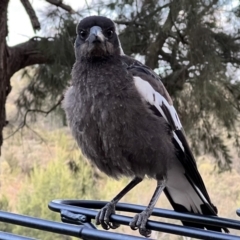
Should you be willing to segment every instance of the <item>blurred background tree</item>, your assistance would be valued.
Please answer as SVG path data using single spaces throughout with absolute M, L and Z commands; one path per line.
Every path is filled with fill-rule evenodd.
M 8 0 L 0 2 L 0 39 L 1 44 L 0 57 L 0 146 L 2 142 L 2 129 L 8 122 L 5 115 L 5 104 L 7 96 L 11 90 L 11 76 L 20 69 L 24 69 L 23 76 L 29 77 L 29 84 L 24 88 L 16 102 L 19 109 L 19 117 L 23 120 L 17 129 L 27 125 L 28 116 L 34 117 L 37 112 L 45 114 L 55 111 L 62 115 L 63 124 L 67 124 L 60 106 L 64 91 L 70 83 L 71 68 L 74 62 L 74 55 L 73 46 L 76 33 L 75 28 L 78 21 L 89 14 L 98 14 L 110 17 L 115 20 L 122 44 L 125 53 L 141 60 L 157 72 L 171 94 L 195 153 L 212 153 L 221 171 L 231 168 L 231 155 L 225 140 L 226 137 L 233 139 L 232 143 L 238 150 L 239 146 L 239 135 L 236 129 L 239 116 L 240 83 L 237 75 L 240 62 L 239 52 L 240 46 L 240 34 L 238 29 L 239 19 L 239 4 L 232 1 L 212 0 L 208 1 L 196 0 L 184 0 L 176 1 L 154 0 L 135 1 L 127 0 L 96 1 L 88 2 L 82 8 L 75 11 L 69 6 L 60 1 L 46 0 L 51 5 L 42 12 L 40 22 L 29 0 L 21 0 L 36 32 L 36 36 L 23 43 L 9 48 L 6 42 L 7 32 L 7 12 Z
M 83 156 L 69 133 L 61 104 L 66 87 L 70 85 L 71 69 L 75 60 L 73 47 L 76 34 L 76 24 L 84 17 L 90 15 L 102 15 L 112 18 L 115 22 L 125 53 L 143 62 L 155 70 L 159 75 L 173 98 L 193 149 L 200 156 L 198 165 L 214 202 L 218 207 L 221 216 L 236 218 L 235 210 L 240 203 L 239 187 L 234 184 L 240 181 L 240 166 L 238 154 L 239 146 L 239 107 L 240 94 L 239 71 L 240 57 L 239 53 L 240 43 L 240 5 L 238 0 L 171 0 L 91 0 L 79 1 L 80 9 L 73 9 L 73 0 L 41 0 L 48 5 L 40 10 L 33 6 L 37 0 L 19 0 L 24 7 L 35 32 L 35 36 L 22 43 L 9 47 L 6 40 L 9 35 L 8 7 L 11 0 L 0 0 L 0 147 L 4 138 L 2 158 L 0 165 L 0 209 L 16 212 L 53 220 L 60 220 L 59 216 L 47 210 L 47 203 L 54 198 L 72 198 L 109 200 L 120 189 L 126 184 L 127 178 L 117 182 L 107 178 L 83 160 Z M 140 204 L 147 204 L 146 192 L 154 189 L 154 183 L 146 181 L 122 200 Z M 1 224 L 0 230 L 33 236 L 43 239 L 52 239 L 52 235 L 38 231 L 31 230 L 5 224 Z M 170 208 L 163 195 L 156 206 Z M 179 239 L 181 238 L 158 233 L 161 239 Z M 231 173 L 227 172 L 215 176 L 214 165 L 219 171 L 232 169 Z M 120 232 L 130 232 L 129 228 L 119 228 Z M 54 239 L 69 239 L 71 238 L 58 235 Z

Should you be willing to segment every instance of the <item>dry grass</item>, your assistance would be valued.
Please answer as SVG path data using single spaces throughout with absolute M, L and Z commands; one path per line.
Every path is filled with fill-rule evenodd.
M 13 210 L 15 210 L 19 200 L 19 194 L 24 186 L 25 180 L 29 175 L 34 167 L 45 168 L 51 160 L 60 157 L 65 157 L 68 162 L 70 154 L 79 154 L 75 144 L 70 135 L 68 128 L 63 128 L 56 130 L 50 128 L 50 124 L 46 125 L 41 122 L 37 122 L 31 126 L 40 135 L 42 139 L 30 130 L 24 129 L 13 136 L 4 142 L 1 164 L 0 180 L 1 184 L 1 193 L 7 196 L 10 200 L 10 204 Z M 229 172 L 218 174 L 213 165 L 208 157 L 205 156 L 198 159 L 198 163 L 199 169 L 204 180 L 213 202 L 219 208 L 219 216 L 235 219 L 239 219 L 236 215 L 235 210 L 240 207 L 240 174 L 236 171 Z M 124 197 L 122 201 L 136 204 L 147 205 L 155 188 L 156 182 L 152 180 L 145 180 Z M 96 199 L 109 200 L 128 182 L 128 179 L 123 179 L 120 181 L 116 181 L 101 174 L 101 178 L 97 182 L 99 191 Z M 11 94 L 8 100 L 7 109 L 8 119 L 12 120 L 16 111 L 14 104 L 14 99 L 16 99 L 17 93 L 22 86 L 15 78 L 14 85 L 14 90 Z M 152 237 L 165 240 L 172 240 L 183 239 L 180 237 L 162 233 L 153 233 Z M 165 196 L 163 194 L 157 204 L 157 207 L 172 209 Z M 132 231 L 127 227 L 122 227 L 117 231 L 130 234 L 138 235 L 138 233 Z M 12 132 L 11 128 L 5 128 L 4 132 L 4 136 L 8 136 Z M 164 219 L 158 219 L 164 222 L 177 222 Z M 238 159 L 236 155 L 235 162 Z

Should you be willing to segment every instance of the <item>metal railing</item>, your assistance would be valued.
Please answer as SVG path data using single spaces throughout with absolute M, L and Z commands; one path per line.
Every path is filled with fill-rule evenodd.
M 56 222 L 29 216 L 0 211 L 0 222 L 3 222 L 55 233 L 77 237 L 86 240 L 93 240 L 97 239 L 101 240 L 105 239 L 124 240 L 136 240 L 144 239 L 146 238 L 124 234 L 106 231 L 97 229 L 91 221 L 96 216 L 98 209 L 100 209 L 108 202 L 100 201 L 74 200 L 54 200 L 49 203 L 50 209 L 61 214 L 62 222 Z M 161 218 L 159 221 L 148 220 L 147 227 L 152 230 L 199 239 L 226 240 L 240 240 L 240 232 L 239 230 L 239 236 L 235 235 L 205 230 L 173 224 L 161 222 Z M 175 219 L 221 227 L 226 227 L 230 229 L 235 229 L 240 230 L 240 225 L 240 221 L 231 219 L 217 217 L 205 216 L 194 214 L 187 214 L 159 208 L 155 208 L 152 215 L 157 217 Z M 122 203 L 118 203 L 116 209 L 122 212 L 127 212 L 138 213 L 145 209 L 144 206 Z M 110 216 L 111 221 L 124 225 L 128 225 L 132 217 L 116 214 Z M 2 232 L 0 232 L 0 240 L 32 240 L 35 238 L 24 237 Z M 237 212 L 238 216 L 240 216 L 240 208 Z

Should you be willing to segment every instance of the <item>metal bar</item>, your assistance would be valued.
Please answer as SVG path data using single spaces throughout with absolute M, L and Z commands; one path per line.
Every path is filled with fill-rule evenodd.
M 4 232 L 0 232 L 0 239 L 3 240 L 38 240 L 35 238 L 31 238 L 17 235 Z
M 111 239 L 120 240 L 124 239 L 133 240 L 143 240 L 143 238 L 141 237 L 137 237 L 129 235 L 117 233 L 103 231 L 101 230 L 90 229 L 86 227 L 82 226 L 64 223 L 47 220 L 42 219 L 23 215 L 0 211 L 0 221 L 3 222 L 9 223 L 31 228 L 42 230 L 54 233 L 62 234 L 81 238 L 95 240 L 93 239 L 106 240 Z
M 240 210 L 239 208 L 236 212 L 239 217 L 240 215 Z
M 68 235 L 77 237 L 81 236 L 82 226 L 77 226 L 75 225 L 58 222 L 51 221 L 33 217 L 22 215 L 7 212 L 1 211 L 0 212 L 0 221 L 23 226 L 32 228 L 51 232 L 55 233 Z
M 118 233 L 110 232 L 99 230 L 95 230 L 87 228 L 83 228 L 82 233 L 82 234 L 84 237 L 85 238 L 93 240 L 128 240 L 146 240 L 146 238 L 139 237 L 123 234 Z M 152 240 L 154 239 L 149 239 Z
M 152 215 L 155 216 L 166 218 L 174 219 L 184 221 L 207 224 L 208 225 L 212 225 L 214 226 L 225 227 L 240 230 L 240 221 L 238 220 L 229 219 L 220 217 L 210 216 L 204 216 L 199 214 L 183 213 L 177 212 L 170 210 L 155 208 L 153 211 Z M 144 210 L 145 208 L 144 206 L 129 204 L 123 204 L 121 203 L 118 205 L 119 209 L 117 210 L 123 211 L 123 208 L 127 210 L 124 211 L 130 211 L 130 208 L 132 212 L 140 212 Z
M 85 215 L 79 214 L 75 214 L 71 212 L 66 210 L 62 210 L 61 213 L 61 218 L 62 222 L 73 224 L 82 225 L 88 228 L 92 229 L 96 229 L 96 226 L 91 223 L 91 219 L 87 219 Z M 84 219 L 82 218 L 83 216 L 85 217 Z
M 203 230 L 195 228 L 176 225 L 174 224 L 170 224 L 159 222 L 149 220 L 147 224 L 148 228 L 153 230 L 160 231 L 172 234 L 180 235 L 189 237 L 193 237 L 198 239 L 227 240 L 240 240 L 240 236 L 236 236 L 229 234 L 220 233 L 207 230 Z M 55 200 L 49 203 L 49 208 L 54 211 L 59 212 L 63 209 L 76 213 L 80 213 L 85 215 L 91 218 L 95 218 L 97 211 L 81 207 L 76 207 L 80 205 L 91 208 L 100 208 L 104 206 L 107 202 L 89 201 L 59 200 Z M 125 225 L 129 225 L 129 223 L 132 218 L 115 214 L 110 215 L 110 220 Z M 137 212 L 141 211 L 145 208 L 142 206 L 136 206 L 136 208 L 132 208 L 136 205 L 122 204 L 118 204 L 117 207 L 118 210 L 127 211 L 131 211 L 133 210 Z M 184 214 L 186 218 L 190 221 L 205 223 L 203 220 L 209 220 L 205 216 L 204 219 L 198 219 L 198 214 L 196 218 L 200 221 L 195 221 L 195 219 L 192 219 L 195 215 L 189 217 L 188 214 Z M 234 223 L 238 222 L 239 226 L 232 224 L 235 228 L 240 226 L 240 221 L 234 221 Z M 172 212 L 177 215 L 180 219 L 181 215 L 173 211 Z M 227 219 L 223 219 L 225 224 L 225 221 L 227 224 Z M 212 225 L 219 226 L 216 223 Z M 213 221 L 216 221 L 215 217 Z M 160 211 L 162 210 L 158 209 Z
M 236 220 L 218 217 L 210 216 L 205 216 L 197 214 L 185 213 L 175 212 L 175 211 L 157 208 L 154 208 L 152 215 L 155 216 L 173 219 L 204 224 L 235 229 L 240 230 L 240 221 Z M 69 211 L 71 211 L 84 214 L 94 219 L 96 212 L 90 212 L 85 208 L 90 208 L 99 209 L 106 205 L 107 201 L 99 201 L 77 200 L 54 200 L 49 204 L 49 208 L 55 211 L 59 212 L 60 209 L 62 209 L 61 204 L 64 204 L 64 209 L 66 205 L 67 206 L 73 206 L 76 208 L 68 208 Z M 145 206 L 137 205 L 122 203 L 117 203 L 116 210 L 128 212 L 138 213 L 142 211 L 146 208 Z M 56 210 L 52 209 L 52 203 L 60 204 L 59 206 L 55 205 Z M 83 211 L 83 209 L 86 209 L 87 211 Z M 76 209 L 81 209 L 79 211 Z M 240 209 L 239 212 L 240 215 Z

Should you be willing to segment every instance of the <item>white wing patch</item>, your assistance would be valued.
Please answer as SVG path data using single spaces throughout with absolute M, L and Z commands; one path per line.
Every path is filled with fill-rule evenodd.
M 203 201 L 204 203 L 209 204 L 209 203 L 198 187 L 194 184 L 194 186 L 200 196 L 200 197 Z
M 156 107 L 157 109 L 164 118 L 169 124 L 171 124 L 168 119 L 166 115 L 166 114 L 170 115 L 172 120 L 174 124 L 175 130 L 180 130 L 182 129 L 182 125 L 180 121 L 176 111 L 173 105 L 170 105 L 166 99 L 158 92 L 154 90 L 150 83 L 146 81 L 139 77 L 134 76 L 133 79 L 136 87 L 142 98 L 150 104 Z M 184 151 L 184 148 L 181 142 L 173 130 L 173 135 L 175 139 L 178 143 L 182 150 Z M 167 108 L 168 113 L 165 113 L 163 107 Z
M 177 142 L 183 151 L 184 151 L 184 147 L 182 143 L 174 131 L 173 130 L 173 134 L 174 138 Z

